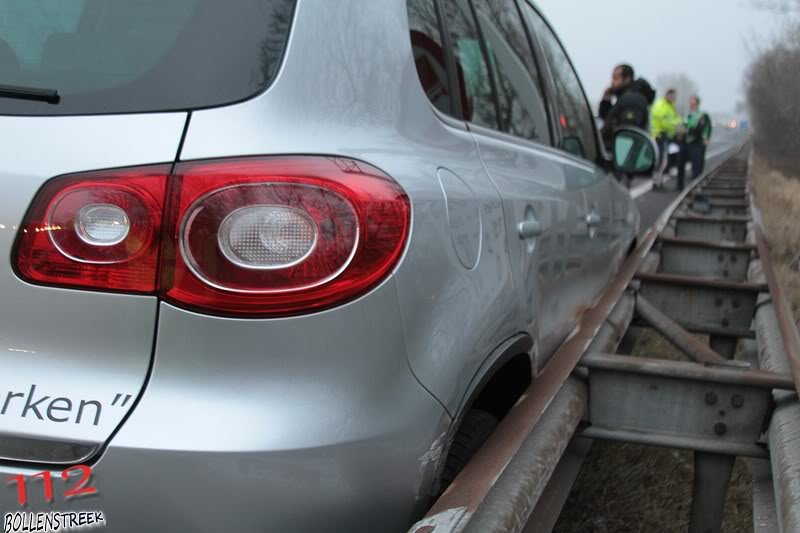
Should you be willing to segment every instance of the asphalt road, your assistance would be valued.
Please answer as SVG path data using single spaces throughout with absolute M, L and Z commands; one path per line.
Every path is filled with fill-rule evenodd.
M 648 178 L 644 180 L 637 180 L 632 184 L 631 193 L 636 200 L 641 213 L 641 228 L 642 232 L 646 231 L 673 200 L 677 195 L 677 183 L 675 179 L 669 180 L 666 184 L 666 188 L 659 191 L 652 189 L 652 179 Z M 738 146 L 745 138 L 745 134 L 737 130 L 716 128 L 707 154 L 706 169 L 710 169 L 722 162 L 729 153 Z

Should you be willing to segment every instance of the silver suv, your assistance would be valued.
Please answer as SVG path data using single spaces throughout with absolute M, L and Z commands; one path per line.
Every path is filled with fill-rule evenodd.
M 170 0 L 6 0 L 0 7 L 0 245 L 7 263 L 0 270 L 0 471 L 13 480 L 0 491 L 0 511 L 101 511 L 110 531 L 402 531 L 419 517 L 513 404 L 615 273 L 638 233 L 639 213 L 614 174 L 643 172 L 653 165 L 649 141 L 635 131 L 621 132 L 612 163 L 602 147 L 580 81 L 552 30 L 527 0 Z M 20 484 L 27 487 L 25 508 L 20 506 Z

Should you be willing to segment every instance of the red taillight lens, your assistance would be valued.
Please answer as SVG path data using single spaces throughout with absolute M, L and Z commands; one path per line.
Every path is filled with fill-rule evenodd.
M 23 279 L 43 284 L 137 293 L 157 293 L 172 303 L 200 311 L 237 316 L 282 316 L 314 311 L 340 304 L 359 296 L 383 280 L 401 256 L 410 227 L 410 201 L 398 184 L 380 171 L 364 163 L 341 158 L 301 157 L 227 160 L 180 164 L 170 179 L 168 165 L 90 173 L 54 179 L 43 187 L 30 209 L 16 245 L 17 271 Z
M 38 283 L 140 293 L 151 293 L 156 290 L 162 211 L 169 166 L 150 167 L 90 173 L 58 178 L 47 183 L 37 196 L 23 224 L 17 247 L 17 269 L 23 278 Z
M 400 257 L 407 237 L 410 221 L 410 206 L 407 196 L 395 182 L 376 169 L 364 163 L 334 158 L 301 157 L 289 159 L 250 159 L 179 164 L 172 189 L 173 223 L 174 232 L 170 237 L 177 245 L 165 257 L 168 261 L 163 292 L 166 300 L 193 308 L 227 314 L 253 316 L 287 315 L 328 307 L 356 297 L 383 279 Z

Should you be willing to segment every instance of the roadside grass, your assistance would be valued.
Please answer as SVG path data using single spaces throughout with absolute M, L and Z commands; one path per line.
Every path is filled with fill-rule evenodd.
M 689 451 L 666 449 L 629 444 L 595 441 L 555 528 L 556 533 L 685 532 L 688 528 L 691 503 L 693 476 L 693 454 Z M 723 531 L 733 533 L 752 533 L 752 472 L 749 460 L 739 458 L 736 463 L 726 499 Z M 685 360 L 684 356 L 662 337 L 651 330 L 645 330 L 637 342 L 634 354 L 654 358 Z M 707 336 L 698 338 L 708 343 Z
M 693 461 L 691 452 L 655 448 L 636 445 L 595 441 L 555 529 L 559 533 L 588 532 L 596 533 L 617 532 L 682 532 L 688 530 L 693 474 Z M 775 267 L 781 284 L 790 301 L 796 320 L 800 320 L 800 178 L 787 177 L 768 166 L 765 160 L 756 156 L 752 166 L 753 184 L 762 213 Z M 749 460 L 740 458 L 736 463 L 727 495 L 723 531 L 734 533 L 748 533 L 753 531 L 752 504 L 752 468 Z M 647 330 L 638 341 L 634 354 L 670 359 L 682 357 L 668 342 L 654 332 Z
M 601 533 L 654 532 L 677 533 L 687 531 L 691 504 L 693 469 L 692 453 L 687 451 L 651 448 L 637 445 L 605 442 L 595 442 L 573 491 L 554 531 L 561 533 Z M 749 461 L 737 459 L 726 501 L 723 531 L 733 533 L 748 533 L 753 531 L 752 523 L 751 482 L 752 473 Z
M 800 320 L 800 177 L 788 177 L 769 167 L 763 158 L 755 156 L 753 160 L 753 184 L 757 197 L 757 201 L 763 216 L 767 237 L 770 243 L 774 265 L 781 284 L 790 301 L 796 320 Z

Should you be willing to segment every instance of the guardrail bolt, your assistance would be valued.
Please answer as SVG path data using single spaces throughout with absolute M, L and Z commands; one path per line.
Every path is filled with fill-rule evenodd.
M 719 422 L 715 424 L 714 429 L 715 434 L 719 436 L 723 436 L 727 431 L 727 427 L 724 423 L 720 422 Z
M 715 405 L 718 401 L 718 397 L 716 393 L 712 391 L 705 394 L 705 401 L 707 405 L 711 406 Z
M 739 394 L 734 394 L 731 399 L 731 405 L 735 408 L 741 408 L 744 404 L 744 398 Z

